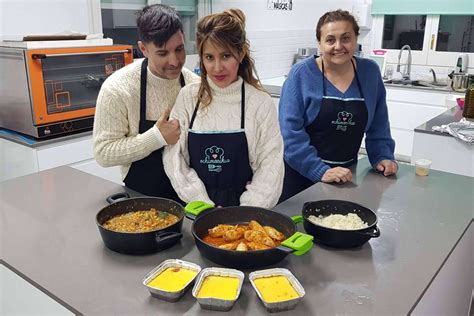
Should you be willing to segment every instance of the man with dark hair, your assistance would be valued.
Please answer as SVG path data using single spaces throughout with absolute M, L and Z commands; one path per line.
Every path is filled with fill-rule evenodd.
M 180 135 L 179 121 L 169 119 L 169 114 L 179 92 L 184 85 L 199 80 L 192 72 L 183 67 L 185 60 L 184 38 L 182 22 L 176 11 L 169 6 L 157 4 L 145 7 L 138 15 L 137 22 L 139 37 L 138 46 L 146 58 L 138 60 L 114 73 L 103 84 L 97 100 L 93 136 L 95 160 L 104 167 L 119 165 L 123 181 L 127 187 L 143 194 L 179 200 L 163 169 L 162 154 L 163 147 L 177 142 Z

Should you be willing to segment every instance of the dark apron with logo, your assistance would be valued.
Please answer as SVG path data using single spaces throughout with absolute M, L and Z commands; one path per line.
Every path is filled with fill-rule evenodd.
M 192 130 L 193 124 L 197 114 L 199 106 L 199 100 L 196 106 L 189 126 L 188 145 L 190 160 L 190 166 L 194 169 L 205 186 L 210 199 L 218 206 L 236 206 L 240 205 L 240 197 L 245 190 L 247 183 L 251 181 L 253 174 L 249 160 L 248 145 L 244 129 L 245 119 L 245 92 L 244 83 L 242 83 L 241 96 L 241 130 L 228 132 L 200 132 Z
M 145 195 L 166 198 L 181 202 L 173 188 L 164 170 L 162 158 L 162 153 L 164 148 L 160 148 L 141 160 L 133 162 L 124 181 L 126 187 Z M 140 89 L 140 110 L 139 133 L 143 133 L 152 128 L 156 121 L 146 119 L 146 101 L 147 71 L 148 59 L 144 59 L 141 66 Z M 181 88 L 185 85 L 183 74 L 180 74 L 180 80 Z
M 363 137 L 368 118 L 368 114 L 360 82 L 353 62 L 351 60 L 354 70 L 356 80 L 360 95 L 360 98 L 354 98 L 344 99 L 327 96 L 326 89 L 326 80 L 324 74 L 324 63 L 322 63 L 323 83 L 323 96 L 319 113 L 315 120 L 308 126 L 305 129 L 310 138 L 310 144 L 315 147 L 321 160 L 331 167 L 348 167 L 357 162 L 357 156 Z M 283 191 L 279 201 L 281 202 L 289 198 L 314 184 L 313 182 L 292 168 L 285 161 L 285 175 Z

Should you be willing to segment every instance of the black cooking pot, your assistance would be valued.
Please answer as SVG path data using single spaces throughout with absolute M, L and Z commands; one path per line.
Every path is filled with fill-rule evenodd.
M 321 201 L 306 202 L 303 207 L 302 216 L 304 220 L 303 224 L 306 232 L 314 237 L 316 241 L 328 246 L 339 248 L 348 248 L 361 246 L 371 238 L 376 238 L 380 236 L 380 231 L 377 226 L 377 216 L 373 211 L 359 204 L 347 201 L 339 200 L 319 200 Z M 311 215 L 319 216 L 322 215 L 323 217 L 335 214 L 347 215 L 349 213 L 356 213 L 362 220 L 368 224 L 367 228 L 352 230 L 345 230 L 329 228 L 312 223 L 308 218 Z
M 154 197 L 142 197 L 132 198 L 126 193 L 120 193 L 110 196 L 106 200 L 111 204 L 99 211 L 96 217 L 96 222 L 105 245 L 110 249 L 120 253 L 132 255 L 141 255 L 153 253 L 166 249 L 177 243 L 182 237 L 181 229 L 184 217 L 184 211 L 182 205 L 172 200 Z M 151 231 L 138 233 L 118 232 L 106 229 L 103 225 L 106 221 L 115 216 L 134 211 L 142 211 L 151 209 L 152 207 L 160 211 L 164 211 L 177 216 L 180 219 L 174 224 L 165 228 Z
M 187 205 L 185 209 L 187 217 L 193 220 L 192 231 L 195 241 L 197 247 L 203 256 L 214 262 L 223 266 L 242 269 L 253 268 L 258 268 L 272 265 L 282 260 L 290 253 L 300 256 L 311 249 L 313 237 L 296 231 L 296 225 L 290 217 L 280 213 L 259 207 L 243 206 L 234 206 L 230 207 L 214 208 L 202 202 L 196 201 Z M 252 220 L 256 220 L 263 226 L 271 226 L 278 230 L 288 237 L 280 246 L 271 249 L 252 251 L 240 251 L 223 249 L 207 244 L 202 238 L 208 233 L 208 229 L 212 228 L 220 224 L 228 224 L 232 225 L 241 224 L 247 224 Z

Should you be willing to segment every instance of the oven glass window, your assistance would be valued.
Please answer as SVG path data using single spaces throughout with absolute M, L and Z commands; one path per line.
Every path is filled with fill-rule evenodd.
M 47 108 L 47 113 L 52 114 L 95 107 L 97 97 L 102 84 L 108 76 L 124 66 L 124 53 L 100 53 L 98 54 L 70 55 L 71 56 L 49 56 L 42 60 L 42 65 Z

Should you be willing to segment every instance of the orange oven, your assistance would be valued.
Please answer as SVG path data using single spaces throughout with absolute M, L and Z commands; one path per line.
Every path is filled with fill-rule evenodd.
M 132 62 L 133 58 L 131 45 L 113 45 L 109 46 L 63 48 L 32 49 L 0 47 L 0 71 L 2 75 L 2 82 L 0 86 L 0 127 L 18 132 L 38 138 L 49 137 L 92 128 L 96 101 L 101 86 L 107 77 L 117 70 Z

